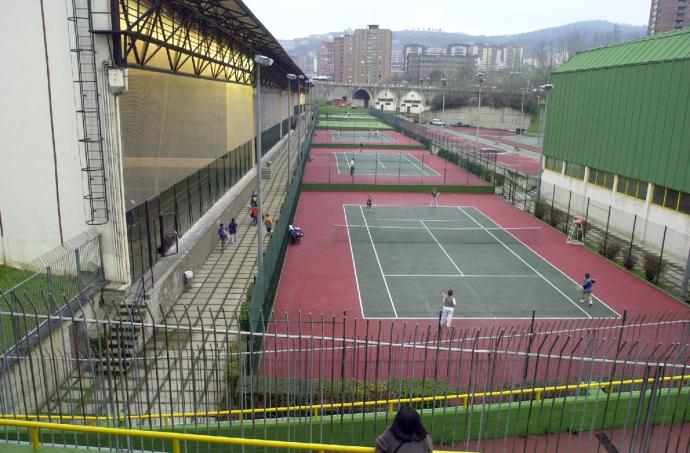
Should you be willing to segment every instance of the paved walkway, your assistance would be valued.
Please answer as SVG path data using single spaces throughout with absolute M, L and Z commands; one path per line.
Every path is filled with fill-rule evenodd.
M 257 228 L 262 228 L 264 244 L 268 244 L 264 226 L 251 226 L 249 214 L 250 206 L 247 199 L 246 203 L 235 219 L 239 225 L 236 244 L 228 244 L 224 251 L 219 242 L 195 275 L 192 287 L 177 300 L 170 313 L 162 323 L 166 326 L 147 333 L 147 341 L 142 357 L 134 359 L 132 368 L 124 375 L 116 376 L 108 386 L 113 392 L 98 398 L 101 408 L 89 407 L 90 412 L 103 412 L 111 400 L 118 401 L 118 408 L 127 400 L 130 414 L 153 414 L 179 412 L 215 411 L 222 407 L 242 405 L 225 392 L 229 367 L 242 367 L 246 362 L 230 358 L 227 352 L 237 350 L 237 335 L 228 332 L 239 330 L 240 304 L 246 299 L 247 290 L 257 271 Z M 291 135 L 289 154 L 284 140 L 272 158 L 270 179 L 262 179 L 263 212 L 273 215 L 275 225 L 287 192 L 288 178 L 288 155 L 290 159 L 290 168 L 293 172 L 298 155 L 297 132 Z M 154 417 L 152 424 L 174 423 L 182 417 L 172 418 Z M 139 423 L 148 425 L 149 421 L 145 419 Z M 221 220 L 226 224 L 230 222 L 228 218 Z

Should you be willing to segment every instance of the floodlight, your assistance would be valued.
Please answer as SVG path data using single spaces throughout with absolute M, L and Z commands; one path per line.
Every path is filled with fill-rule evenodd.
M 274 60 L 272 58 L 262 55 L 257 55 L 259 54 L 255 55 L 254 59 L 256 63 L 262 66 L 270 66 L 273 64 Z

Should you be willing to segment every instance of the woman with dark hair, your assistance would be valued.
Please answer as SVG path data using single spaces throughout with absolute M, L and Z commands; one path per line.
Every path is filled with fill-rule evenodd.
M 403 407 L 398 412 L 392 424 L 382 435 L 378 436 L 375 443 L 376 451 L 382 453 L 428 453 L 433 451 L 433 445 L 430 436 L 422 424 L 420 416 L 413 408 L 407 407 Z

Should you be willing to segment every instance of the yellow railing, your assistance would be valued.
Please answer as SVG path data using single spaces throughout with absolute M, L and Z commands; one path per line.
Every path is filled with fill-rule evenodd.
M 462 405 L 467 409 L 470 400 L 490 397 L 534 394 L 536 400 L 541 400 L 543 393 L 583 389 L 611 388 L 623 386 L 654 382 L 656 378 L 636 379 L 584 383 L 555 386 L 536 387 L 521 389 L 419 397 L 380 400 L 277 407 L 196 412 L 179 412 L 171 413 L 110 416 L 49 415 L 45 414 L 28 415 L 18 414 L 0 414 L 0 418 L 20 420 L 46 420 L 57 419 L 63 421 L 79 421 L 94 424 L 98 422 L 151 419 L 162 419 L 164 424 L 168 426 L 170 418 L 201 417 L 221 417 L 236 416 L 242 421 L 247 414 L 270 414 L 302 411 L 311 412 L 315 418 L 324 412 L 337 409 L 379 407 L 386 407 L 390 413 L 394 413 L 397 405 L 439 401 L 462 401 Z M 662 382 L 678 382 L 681 387 L 685 381 L 690 380 L 690 375 L 664 377 L 658 380 Z
M 196 442 L 213 444 L 238 445 L 269 448 L 312 451 L 323 452 L 330 451 L 360 453 L 376 453 L 376 448 L 346 445 L 280 441 L 215 436 L 170 432 L 150 431 L 131 429 L 100 427 L 17 420 L 0 419 L 0 426 L 27 428 L 30 432 L 33 451 L 39 451 L 41 446 L 39 431 L 44 430 L 75 432 L 131 437 L 147 438 L 170 441 L 172 453 L 180 453 L 184 442 Z M 440 450 L 433 450 L 437 453 L 452 453 Z

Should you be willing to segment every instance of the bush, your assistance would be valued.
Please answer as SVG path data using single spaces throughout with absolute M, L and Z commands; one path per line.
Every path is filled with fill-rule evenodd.
M 636 265 L 636 256 L 631 253 L 626 255 L 625 255 L 623 259 L 623 266 L 628 270 L 632 270 Z
M 503 174 L 495 173 L 495 177 L 494 182 L 495 182 L 495 186 L 500 187 L 501 187 L 504 185 L 505 181 L 505 177 Z
M 600 253 L 608 259 L 613 260 L 617 257 L 620 252 L 622 248 L 620 241 L 614 238 L 608 238 L 606 241 L 602 241 L 599 246 Z
M 652 253 L 646 253 L 644 256 L 644 270 L 645 276 L 649 282 L 653 282 L 656 280 L 661 270 L 661 264 L 659 260 L 659 257 Z
M 549 223 L 552 227 L 556 228 L 563 223 L 566 216 L 565 212 L 562 211 L 556 208 L 553 208 L 550 214 Z
M 534 212 L 534 216 L 540 220 L 544 220 L 545 215 L 547 207 L 546 203 L 544 200 L 538 199 L 535 205 Z

